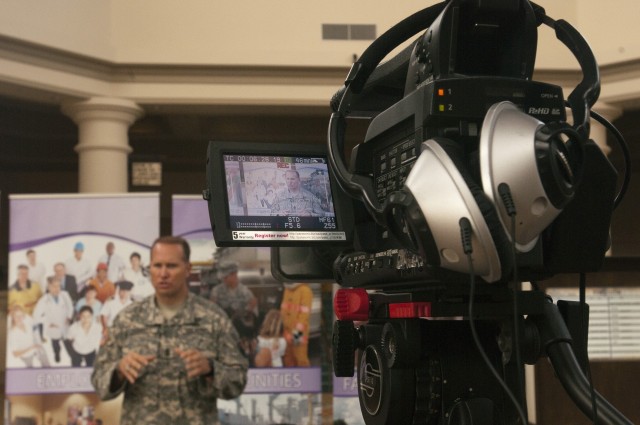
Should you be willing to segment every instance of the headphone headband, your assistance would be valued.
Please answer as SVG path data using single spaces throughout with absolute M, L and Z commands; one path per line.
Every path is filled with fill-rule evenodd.
M 345 119 L 349 114 L 352 100 L 360 93 L 380 62 L 399 45 L 420 31 L 429 27 L 453 0 L 448 0 L 426 8 L 406 18 L 391 28 L 374 41 L 363 53 L 359 60 L 354 63 L 345 81 L 345 85 L 335 95 L 331 102 L 334 112 L 330 117 L 328 137 L 328 150 L 331 165 L 335 171 L 336 178 L 341 188 L 352 197 L 363 202 L 371 215 L 378 224 L 385 225 L 384 206 L 380 204 L 376 198 L 372 180 L 367 176 L 353 175 L 348 169 L 343 158 L 344 145 Z M 586 41 L 573 26 L 562 20 L 555 21 L 546 15 L 544 9 L 533 3 L 523 0 L 533 7 L 538 21 L 553 28 L 558 39 L 569 48 L 580 64 L 584 77 L 578 86 L 573 90 L 568 99 L 574 118 L 574 127 L 585 140 L 589 135 L 589 111 L 599 96 L 600 86 L 598 66 L 592 51 Z

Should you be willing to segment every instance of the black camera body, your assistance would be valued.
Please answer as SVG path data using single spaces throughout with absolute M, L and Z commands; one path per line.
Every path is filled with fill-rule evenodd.
M 366 289 L 369 295 L 355 304 L 368 306 L 358 317 L 348 306 L 343 316 L 340 305 L 354 304 L 340 299 L 351 295 L 337 294 L 334 309 L 339 315 L 334 327 L 334 369 L 337 376 L 350 377 L 357 368 L 361 409 L 367 424 L 462 424 L 466 423 L 515 424 L 522 421 L 478 353 L 465 318 L 469 319 L 469 273 L 439 267 L 439 248 L 420 248 L 410 235 L 409 214 L 397 211 L 404 206 L 400 202 L 388 214 L 401 222 L 396 224 L 378 223 L 369 212 L 354 207 L 354 250 L 343 250 L 334 263 L 334 278 L 344 288 Z M 477 76 L 436 79 L 426 82 L 372 119 L 364 142 L 352 150 L 349 170 L 355 174 L 370 176 L 378 204 L 383 205 L 403 190 L 421 152 L 421 141 L 436 138 L 447 138 L 459 144 L 464 164 L 473 181 L 481 181 L 479 166 L 480 133 L 490 105 L 507 102 L 544 124 L 565 121 L 565 101 L 560 87 L 524 79 Z M 609 245 L 609 227 L 615 191 L 616 172 L 594 142 L 588 140 L 580 160 L 589 171 L 584 173 L 570 201 L 526 251 L 514 251 L 517 276 L 523 281 L 539 281 L 560 273 L 578 273 L 598 271 Z M 514 314 L 513 297 L 519 298 L 519 314 L 543 318 L 546 299 L 539 293 L 522 293 L 509 284 L 513 271 L 489 281 L 478 278 L 474 299 L 479 336 L 488 359 L 520 399 L 524 400 L 518 381 L 522 366 L 513 355 L 507 357 L 495 341 L 514 345 L 510 321 Z M 534 348 L 537 337 L 521 337 L 530 364 L 543 353 Z M 532 324 L 523 321 L 519 326 L 530 331 Z M 443 199 L 461 194 L 444 192 Z M 433 200 L 446 210 L 445 200 Z
M 334 369 L 337 376 L 351 376 L 357 363 L 360 405 L 366 424 L 526 424 L 523 365 L 548 355 L 575 403 L 588 415 L 595 414 L 603 400 L 583 403 L 589 387 L 578 389 L 568 382 L 585 381 L 571 349 L 567 349 L 578 329 L 568 329 L 556 306 L 540 292 L 520 292 L 520 281 L 537 281 L 561 273 L 585 273 L 599 270 L 609 245 L 609 226 L 614 203 L 617 173 L 589 135 L 589 115 L 599 93 L 599 69 L 587 44 L 569 23 L 549 19 L 541 8 L 525 0 L 485 2 L 451 0 L 408 18 L 376 41 L 354 65 L 342 89 L 333 97 L 328 146 L 332 166 L 342 189 L 365 206 L 366 214 L 354 214 L 354 251 L 341 254 L 334 263 L 335 278 L 342 287 L 334 297 Z M 573 52 L 583 71 L 583 79 L 565 101 L 561 87 L 532 80 L 538 27 L 542 22 L 554 28 L 559 39 Z M 342 157 L 347 117 L 372 116 L 364 142 L 354 147 L 348 167 Z M 432 22 L 410 47 L 388 62 L 378 66 L 385 45 L 416 26 L 421 18 Z M 628 423 L 613 408 L 603 415 L 613 423 Z M 582 357 L 587 344 L 577 340 L 574 345 Z M 571 108 L 573 124 L 566 122 L 566 105 Z
M 391 195 L 402 189 L 420 153 L 421 140 L 440 137 L 452 139 L 462 147 L 468 164 L 477 163 L 480 128 L 489 106 L 504 101 L 510 101 L 520 109 L 544 123 L 565 120 L 564 98 L 560 87 L 539 82 L 512 78 L 484 77 L 459 77 L 435 80 L 423 84 L 401 100 L 372 119 L 364 143 L 357 145 L 351 156 L 351 169 L 354 173 L 372 176 L 373 186 L 378 204 L 383 205 Z M 388 226 L 377 224 L 369 213 L 357 216 L 354 228 L 355 245 L 362 249 L 343 253 L 335 264 L 335 278 L 342 286 L 372 288 L 387 287 L 393 284 L 403 286 L 437 280 L 466 279 L 466 275 L 458 276 L 431 266 L 420 253 L 389 232 Z M 560 272 L 593 271 L 599 268 L 607 248 L 609 209 L 600 207 L 602 214 L 591 223 L 579 223 L 576 228 L 587 225 L 592 232 L 588 239 L 599 241 L 600 247 L 590 250 L 586 257 L 580 248 L 585 242 L 568 233 L 563 240 L 546 235 L 530 252 L 519 254 L 518 265 L 523 280 L 539 279 Z M 597 180 L 606 178 L 608 191 L 598 190 L 587 183 L 581 187 L 588 192 L 585 197 L 602 206 L 611 205 L 616 175 L 597 147 L 592 146 L 587 155 L 607 173 L 597 173 Z M 561 245 L 567 250 L 553 266 L 544 255 L 545 251 Z M 590 218 L 578 210 L 578 215 L 567 219 L 571 223 Z M 479 179 L 480 171 L 477 166 L 472 172 Z
M 566 123 L 566 104 L 561 87 L 532 80 L 537 43 L 537 26 L 548 19 L 541 8 L 525 0 L 489 2 L 451 1 L 432 6 L 403 21 L 376 40 L 353 67 L 343 87 L 333 98 L 328 147 L 332 166 L 342 190 L 354 198 L 354 252 L 341 254 L 334 265 L 335 278 L 341 285 L 375 289 L 465 279 L 469 270 L 459 264 L 462 253 L 447 237 L 434 233 L 457 232 L 457 224 L 445 221 L 452 201 L 462 203 L 460 213 L 472 217 L 472 229 L 482 239 L 477 247 L 486 252 L 486 260 L 475 258 L 480 265 L 484 261 L 489 271 L 477 274 L 489 282 L 507 281 L 515 270 L 521 280 L 540 280 L 556 274 L 598 271 L 609 245 L 609 230 L 617 173 L 593 141 L 589 140 L 589 112 L 599 93 L 599 76 L 596 61 L 579 33 L 564 21 L 551 21 L 558 38 L 575 54 L 585 77 L 569 97 L 574 124 Z M 433 181 L 407 189 L 406 183 L 428 139 L 446 148 L 439 156 L 452 157 L 453 164 L 445 163 L 448 159 L 434 161 L 441 171 L 430 167 L 413 178 Z M 344 144 L 343 135 L 349 117 L 371 116 L 365 140 L 353 149 L 348 167 L 343 158 Z M 413 44 L 384 64 L 376 64 L 400 40 L 426 25 L 427 29 Z M 511 200 L 519 210 L 515 229 L 511 229 L 499 183 L 511 184 Z M 416 206 L 417 190 L 430 194 L 422 203 L 441 203 L 435 206 Z M 510 106 L 528 117 L 523 119 L 507 111 Z M 458 258 L 448 263 L 443 252 Z M 478 204 L 481 211 L 470 211 Z M 517 249 L 511 249 L 513 238 Z
M 334 298 L 333 368 L 336 376 L 352 377 L 357 366 L 360 404 L 367 425 L 406 424 L 446 425 L 467 424 L 509 425 L 526 423 L 523 366 L 548 355 L 568 392 L 585 413 L 617 423 L 629 423 L 588 386 L 571 347 L 574 329 L 568 329 L 558 308 L 540 291 L 520 291 L 520 282 L 542 280 L 559 273 L 585 273 L 599 270 L 609 245 L 609 228 L 616 195 L 617 172 L 589 135 L 590 114 L 600 92 L 598 66 L 586 41 L 566 21 L 554 21 L 529 0 L 447 0 L 410 16 L 378 38 L 354 64 L 341 89 L 333 97 L 326 150 L 300 153 L 299 147 L 210 143 L 207 168 L 209 209 L 217 244 L 272 246 L 272 274 L 283 281 L 335 281 L 341 286 Z M 328 173 L 323 197 L 334 208 L 319 212 L 322 218 L 270 217 L 279 213 L 246 205 L 264 179 L 259 172 L 282 181 L 281 170 L 301 170 L 311 156 L 315 168 L 311 175 Z M 559 40 L 574 54 L 582 70 L 583 79 L 565 100 L 561 87 L 532 80 L 537 44 L 537 27 L 544 23 L 554 29 Z M 346 164 L 346 127 L 350 119 L 370 119 L 365 139 L 354 147 Z M 380 62 L 405 41 L 419 33 L 417 39 L 385 63 Z M 236 223 L 253 230 L 238 240 Z M 307 223 L 307 229 L 285 227 L 291 223 Z M 310 188 L 312 178 L 301 175 L 302 185 Z M 567 122 L 566 107 L 571 109 L 572 123 Z M 264 172 L 255 170 L 266 163 L 270 169 Z M 235 183 L 234 201 L 228 191 Z M 329 222 L 331 232 L 319 228 Z

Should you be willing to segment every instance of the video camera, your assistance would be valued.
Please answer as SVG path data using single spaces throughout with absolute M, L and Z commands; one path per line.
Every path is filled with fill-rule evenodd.
M 207 158 L 207 199 L 217 246 L 272 246 L 272 273 L 282 280 L 335 281 L 341 286 L 334 298 L 334 369 L 336 376 L 353 376 L 356 362 L 361 407 L 366 424 L 527 424 L 522 366 L 546 355 L 552 362 L 563 385 L 580 409 L 599 423 L 631 423 L 593 390 L 584 374 L 586 337 L 575 337 L 585 330 L 566 323 L 584 323 L 585 306 L 550 301 L 541 291 L 521 291 L 520 281 L 539 281 L 560 273 L 597 272 L 609 247 L 609 227 L 616 198 L 617 172 L 589 136 L 591 110 L 600 92 L 599 68 L 587 43 L 569 23 L 547 17 L 543 9 L 527 0 L 448 0 L 411 15 L 375 40 L 354 64 L 341 89 L 333 96 L 327 147 L 210 142 Z M 565 101 L 562 87 L 532 80 L 539 25 L 549 25 L 581 66 L 583 78 Z M 365 140 L 355 146 L 346 162 L 346 128 L 350 119 L 369 119 Z M 381 64 L 390 53 L 418 34 L 401 52 Z M 571 125 L 566 118 L 567 105 L 572 113 Z

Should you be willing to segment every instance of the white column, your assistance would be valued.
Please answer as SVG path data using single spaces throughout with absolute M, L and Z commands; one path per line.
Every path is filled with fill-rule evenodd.
M 130 100 L 114 98 L 95 97 L 84 101 L 69 103 L 62 106 L 62 111 L 72 119 L 78 126 L 78 142 L 75 149 L 79 156 L 79 192 L 110 193 L 128 192 L 128 154 L 132 151 L 128 139 L 128 130 L 130 125 L 143 115 L 143 109 Z

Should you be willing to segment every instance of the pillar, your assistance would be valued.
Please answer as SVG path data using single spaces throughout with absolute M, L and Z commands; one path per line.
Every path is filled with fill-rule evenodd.
M 78 126 L 78 142 L 75 149 L 79 156 L 79 193 L 113 193 L 128 192 L 128 155 L 132 151 L 128 139 L 128 130 L 131 124 L 143 115 L 143 110 L 132 101 L 124 99 L 100 97 L 96 97 L 86 100 L 63 105 L 62 111 L 72 119 Z

